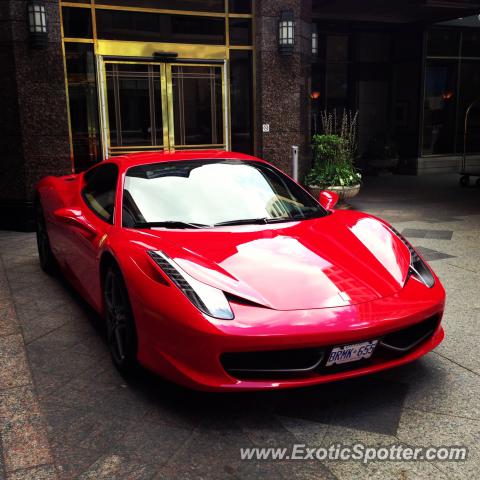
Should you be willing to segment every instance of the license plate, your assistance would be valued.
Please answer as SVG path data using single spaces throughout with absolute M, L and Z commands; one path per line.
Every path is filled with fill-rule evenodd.
M 333 348 L 329 356 L 326 366 L 342 364 L 369 358 L 373 353 L 379 340 L 373 340 L 359 343 L 341 346 Z

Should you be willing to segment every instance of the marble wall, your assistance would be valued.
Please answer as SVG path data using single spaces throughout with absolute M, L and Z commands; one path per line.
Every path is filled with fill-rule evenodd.
M 30 214 L 34 185 L 44 175 L 67 173 L 71 171 L 71 166 L 62 51 L 61 46 L 60 23 L 57 0 L 46 0 L 47 11 L 48 41 L 45 49 L 31 48 L 27 26 L 27 2 L 23 0 L 1 0 L 0 6 L 0 110 L 0 226 L 24 228 Z
M 256 34 L 256 119 L 256 132 L 257 154 L 291 174 L 291 145 L 299 145 L 300 173 L 299 179 L 302 180 L 305 172 L 310 165 L 310 121 L 311 43 L 311 0 L 258 0 L 256 4 L 255 18 Z M 293 10 L 295 24 L 295 41 L 293 54 L 289 56 L 281 56 L 278 49 L 278 21 L 282 10 Z M 269 124 L 269 132 L 263 132 L 263 124 Z

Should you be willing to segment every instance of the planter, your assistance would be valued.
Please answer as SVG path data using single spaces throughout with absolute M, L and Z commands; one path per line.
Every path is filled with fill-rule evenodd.
M 319 198 L 319 195 L 322 190 L 328 190 L 336 193 L 339 197 L 339 201 L 344 201 L 350 199 L 354 197 L 359 193 L 360 189 L 360 184 L 350 186 L 332 186 L 326 187 L 312 186 L 308 186 L 308 189 L 312 195 L 317 199 Z

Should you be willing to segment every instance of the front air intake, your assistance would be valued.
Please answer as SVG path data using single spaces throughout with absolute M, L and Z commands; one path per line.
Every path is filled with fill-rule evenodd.
M 380 345 L 385 348 L 393 351 L 402 352 L 406 352 L 412 349 L 433 334 L 437 327 L 439 320 L 437 314 L 419 323 L 392 333 L 387 335 L 381 340 Z
M 271 351 L 239 352 L 223 353 L 220 358 L 223 367 L 228 373 L 237 378 L 256 377 L 270 377 L 278 375 L 285 376 L 303 374 L 313 371 L 319 366 L 323 358 L 325 352 L 323 348 L 308 348 L 306 349 L 278 350 Z

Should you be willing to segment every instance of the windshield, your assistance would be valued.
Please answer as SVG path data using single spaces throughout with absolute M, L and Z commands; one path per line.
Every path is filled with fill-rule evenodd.
M 274 168 L 259 162 L 248 162 L 237 160 L 191 160 L 187 161 L 167 162 L 132 167 L 127 172 L 124 185 L 122 217 L 124 226 L 134 228 L 164 227 L 169 228 L 199 228 L 226 225 L 258 223 L 269 223 L 321 217 L 326 214 L 325 210 L 294 182 Z

